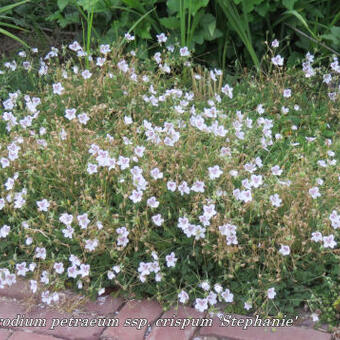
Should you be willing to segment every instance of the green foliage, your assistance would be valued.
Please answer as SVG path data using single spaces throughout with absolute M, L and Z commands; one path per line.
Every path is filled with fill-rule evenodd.
M 280 53 L 290 57 L 290 63 L 297 62 L 307 52 L 319 48 L 328 53 L 339 54 L 340 46 L 339 32 L 340 6 L 339 1 L 325 0 L 320 1 L 312 0 L 144 0 L 45 0 L 43 6 L 41 0 L 33 0 L 13 12 L 17 25 L 36 30 L 42 30 L 44 26 L 56 24 L 62 29 L 80 32 L 78 39 L 83 38 L 83 43 L 87 49 L 101 43 L 108 43 L 119 40 L 127 31 L 135 35 L 134 48 L 139 47 L 153 51 L 152 39 L 161 32 L 169 33 L 169 43 L 176 43 L 194 50 L 198 60 L 224 69 L 226 65 L 235 64 L 253 66 L 260 70 L 261 59 L 266 49 L 264 42 L 277 38 L 281 43 Z
M 4 35 L 19 42 L 20 43 L 24 46 L 28 48 L 29 46 L 24 41 L 14 34 L 9 31 L 8 28 L 23 31 L 24 29 L 16 25 L 9 23 L 8 21 L 13 22 L 14 20 L 12 16 L 9 16 L 9 14 L 13 9 L 26 3 L 31 0 L 24 0 L 18 2 L 1 7 L 0 8 L 0 34 Z

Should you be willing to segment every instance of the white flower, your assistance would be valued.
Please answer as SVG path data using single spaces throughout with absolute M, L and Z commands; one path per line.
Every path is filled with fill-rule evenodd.
M 89 70 L 84 70 L 82 73 L 82 77 L 85 79 L 87 79 L 91 78 L 92 74 Z
M 314 313 L 312 313 L 311 316 L 313 322 L 318 322 L 319 321 L 319 317 L 318 314 Z
M 335 229 L 336 229 L 340 228 L 340 214 L 337 213 L 337 211 L 333 210 L 329 217 L 329 219 L 331 222 L 332 227 Z
M 137 191 L 138 190 L 133 190 L 132 194 L 129 197 L 131 201 L 132 199 L 133 203 L 136 203 L 141 201 L 143 196 L 143 192 L 139 190 Z
M 279 47 L 279 41 L 276 39 L 272 41 L 271 45 L 274 49 L 275 48 Z
M 68 267 L 67 271 L 68 275 L 68 277 L 72 278 L 76 278 L 78 275 L 79 274 L 76 266 L 74 265 L 70 266 L 72 267 Z
M 279 66 L 283 66 L 284 58 L 279 55 L 276 56 L 271 59 L 271 60 L 274 65 Z
M 71 224 L 73 220 L 73 216 L 70 214 L 64 213 L 59 217 L 59 221 L 66 225 L 67 226 L 71 225 Z
M 261 116 L 264 112 L 263 104 L 258 104 L 256 110 Z
M 208 310 L 208 299 L 205 298 L 205 299 L 196 298 L 194 308 L 200 312 L 204 312 L 207 308 Z
M 287 98 L 291 97 L 291 89 L 284 89 L 283 93 L 283 97 Z
M 65 116 L 68 120 L 72 120 L 76 117 L 75 112 L 76 114 L 76 109 L 74 108 L 70 109 L 66 109 L 65 112 Z
M 100 45 L 100 53 L 105 54 L 109 53 L 111 50 L 108 44 L 104 44 L 106 45 Z
M 124 157 L 120 155 L 118 158 L 117 164 L 120 166 L 121 170 L 125 170 L 125 169 L 129 168 L 130 164 L 129 165 L 130 159 L 128 157 Z
M 124 116 L 124 121 L 126 125 L 129 125 L 133 123 L 132 118 L 128 116 Z
M 249 310 L 252 308 L 252 304 L 248 302 L 245 302 L 244 305 L 244 309 Z
M 44 199 L 40 201 L 36 201 L 36 203 L 38 207 L 38 211 L 42 211 L 47 212 L 50 205 L 50 203 L 45 199 Z
M 182 181 L 178 186 L 178 190 L 180 191 L 181 196 L 185 195 L 183 194 L 188 194 L 190 193 L 190 189 L 186 181 Z
M 155 168 L 150 171 L 150 175 L 155 179 L 157 179 L 155 180 L 159 179 L 163 178 L 163 173 L 158 169 L 160 168 Z
M 127 41 L 131 41 L 135 40 L 135 37 L 129 33 L 125 33 L 125 38 Z
M 214 290 L 219 294 L 223 291 L 223 287 L 219 284 L 217 282 L 214 286 Z
M 97 239 L 92 239 L 94 240 L 85 240 L 85 249 L 86 249 L 91 252 L 95 250 L 95 249 L 98 245 L 99 243 Z
M 323 238 L 322 234 L 318 231 L 314 232 L 312 234 L 311 240 L 315 242 L 322 242 Z
M 52 85 L 53 89 L 53 93 L 58 95 L 62 95 L 62 94 L 64 91 L 64 89 L 61 83 L 59 82 L 57 83 L 56 83 Z
M 251 202 L 252 200 L 252 194 L 251 190 L 242 190 L 244 191 L 240 191 L 238 198 L 239 199 L 244 202 L 247 203 L 247 202 Z
M 331 248 L 333 249 L 337 244 L 337 243 L 334 239 L 334 235 L 332 234 L 328 236 L 323 236 L 323 246 L 326 248 Z
M 262 175 L 251 175 L 251 179 L 250 183 L 253 187 L 257 188 L 262 185 L 263 181 L 262 180 Z
M 331 82 L 332 78 L 331 74 L 324 74 L 323 77 L 323 82 L 327 84 L 329 84 Z
M 82 113 L 77 116 L 78 120 L 81 124 L 86 125 L 89 119 L 90 119 L 86 113 Z
M 96 61 L 96 65 L 100 67 L 102 67 L 104 64 L 106 60 L 106 59 L 107 58 L 97 57 Z
M 210 167 L 208 168 L 209 174 L 209 178 L 213 180 L 214 179 L 219 178 L 222 174 L 223 172 L 218 165 L 214 165 L 216 166 Z
M 183 290 L 178 294 L 178 298 L 180 302 L 180 303 L 184 304 L 188 302 L 189 298 L 189 295 Z
M 30 280 L 30 288 L 33 293 L 36 293 L 37 289 L 37 281 L 35 280 Z
M 191 189 L 192 191 L 197 192 L 204 193 L 205 189 L 204 190 L 205 184 L 203 181 L 197 181 L 192 185 Z
M 90 175 L 91 174 L 97 173 L 97 165 L 92 163 L 88 163 L 87 171 Z
M 180 50 L 180 55 L 183 57 L 190 56 L 190 52 L 188 48 L 189 47 L 184 46 L 186 47 L 182 47 Z
M 82 49 L 80 45 L 77 41 L 75 41 L 71 44 L 69 44 L 68 48 L 69 46 L 69 50 L 70 49 L 77 52 L 77 51 Z
M 178 259 L 175 256 L 174 252 L 172 252 L 172 253 L 168 255 L 165 257 L 166 261 L 167 268 L 168 267 L 175 267 L 175 265 Z
M 164 222 L 164 220 L 161 215 L 162 214 L 158 214 L 153 216 L 152 215 L 152 219 L 153 223 L 157 225 L 157 226 L 161 226 Z
M 28 237 L 27 239 L 26 237 L 25 244 L 29 246 L 30 245 L 32 244 L 33 240 L 31 237 Z
M 280 176 L 282 174 L 283 170 L 282 171 L 278 165 L 275 165 L 275 166 L 271 168 L 272 174 L 278 176 Z
M 173 192 L 176 190 L 176 182 L 172 181 L 168 181 L 167 184 L 167 189 Z
M 317 187 L 311 187 L 313 188 L 309 189 L 309 193 L 312 198 L 315 199 L 318 197 L 322 196 L 321 195 L 319 191 L 319 188 Z
M 281 200 L 278 194 L 273 194 L 275 195 L 272 195 L 269 197 L 271 202 L 273 206 L 278 207 L 280 207 L 282 202 L 282 198 Z
M 205 281 L 201 282 L 200 286 L 203 290 L 208 291 L 210 290 L 210 285 L 208 281 Z
M 221 88 L 221 91 L 231 99 L 233 98 L 233 88 L 227 84 L 225 85 Z
M 267 291 L 267 295 L 269 299 L 274 299 L 276 295 L 275 289 L 273 286 L 271 289 L 270 287 Z
M 159 33 L 161 34 L 156 35 L 156 37 L 158 41 L 158 43 L 159 43 L 161 44 L 166 42 L 167 40 L 167 38 L 165 34 L 163 33 Z
M 26 266 L 26 262 L 24 262 L 16 264 L 17 275 L 22 276 L 26 276 L 26 272 L 30 271 L 29 270 Z
M 37 258 L 46 259 L 46 249 L 44 248 L 37 247 L 35 250 L 36 255 L 34 256 Z
M 46 284 L 50 283 L 49 282 L 49 278 L 48 273 L 45 269 L 45 271 L 43 271 L 41 277 L 40 282 Z
M 61 274 L 64 272 L 64 266 L 62 262 L 56 262 L 53 267 L 56 272 L 56 273 Z
M 85 213 L 82 215 L 78 215 L 77 218 L 78 222 L 82 229 L 86 229 L 88 225 L 90 222 L 89 218 L 88 220 L 88 215 L 89 214 Z
M 159 205 L 159 201 L 158 203 L 157 199 L 153 196 L 147 200 L 147 205 L 153 208 L 157 208 Z
M 143 157 L 145 151 L 145 147 L 143 146 L 137 146 L 136 148 L 135 146 L 134 152 L 137 156 L 138 157 Z
M 90 265 L 86 264 L 82 264 L 81 263 L 80 268 L 78 272 L 81 276 L 81 277 L 85 277 L 89 275 L 90 271 Z
M 231 293 L 229 289 L 224 289 L 226 290 L 222 293 L 221 294 L 222 298 L 226 301 L 224 302 L 233 302 L 233 297 L 235 296 Z
M 280 253 L 284 256 L 286 256 L 290 254 L 290 247 L 287 245 L 281 245 L 281 249 L 280 247 L 279 253 Z

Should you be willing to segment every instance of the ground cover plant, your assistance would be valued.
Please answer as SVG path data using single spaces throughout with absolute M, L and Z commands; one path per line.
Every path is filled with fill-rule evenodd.
M 32 292 L 38 293 L 45 304 L 59 303 L 58 290 L 70 287 L 95 297 L 119 286 L 118 293 L 139 298 L 154 297 L 166 308 L 177 303 L 190 305 L 200 311 L 214 310 L 218 302 L 226 303 L 225 311 L 281 316 L 296 315 L 296 308 L 302 306 L 312 313 L 313 318 L 336 324 L 339 305 L 339 279 L 340 175 L 337 161 L 339 157 L 339 63 L 336 57 L 331 57 L 328 69 L 318 65 L 318 57 L 308 53 L 301 67 L 287 70 L 284 58 L 277 54 L 278 40 L 267 45 L 267 72 L 259 74 L 227 75 L 216 69 L 208 70 L 192 63 L 189 48 L 167 44 L 167 35 L 161 33 L 157 38 L 159 50 L 151 60 L 140 60 L 136 50 L 124 55 L 117 46 L 102 45 L 88 57 L 78 42 L 74 42 L 60 50 L 53 47 L 47 55 L 36 57 L 37 50 L 19 52 L 18 58 L 1 64 L 0 177 L 0 288 L 12 285 L 20 276 L 28 278 Z M 133 41 L 134 37 L 128 34 L 124 40 Z

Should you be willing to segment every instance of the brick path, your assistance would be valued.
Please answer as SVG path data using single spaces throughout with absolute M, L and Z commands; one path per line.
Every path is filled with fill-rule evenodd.
M 99 299 L 95 302 L 87 301 L 82 297 L 69 292 L 63 293 L 63 310 L 44 306 L 39 303 L 39 299 L 31 295 L 26 281 L 18 281 L 14 286 L 0 290 L 0 340 L 100 340 L 250 340 L 331 340 L 331 334 L 301 327 L 279 327 L 275 329 L 260 327 L 250 327 L 245 330 L 240 327 L 220 327 L 221 323 L 217 317 L 212 317 L 188 307 L 181 307 L 164 312 L 158 303 L 154 301 L 124 301 L 120 298 L 112 298 L 108 296 Z M 166 322 L 192 317 L 203 323 L 203 318 L 212 319 L 213 323 L 212 327 L 196 325 L 186 327 L 182 330 L 178 327 L 160 327 Z M 34 322 L 36 324 L 15 324 L 13 320 L 24 320 Z M 79 323 L 87 321 L 92 327 L 87 327 Z M 9 322 L 1 319 L 12 319 L 12 325 L 4 324 Z M 104 323 L 110 321 L 112 325 L 104 325 Z M 78 318 L 78 326 L 74 325 Z M 147 319 L 145 323 L 141 318 Z

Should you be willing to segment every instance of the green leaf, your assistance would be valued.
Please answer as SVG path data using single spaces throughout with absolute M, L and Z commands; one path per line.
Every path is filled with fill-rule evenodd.
M 195 15 L 199 9 L 203 8 L 207 6 L 209 2 L 209 0 L 168 0 L 167 3 L 169 14 L 179 13 L 180 9 L 180 5 L 181 1 L 183 1 L 184 9 L 190 9 L 192 15 Z
M 297 0 L 282 0 L 283 5 L 289 10 L 293 10 L 294 6 L 294 4 L 295 4 Z
M 141 12 L 144 12 L 145 10 L 142 4 L 143 2 L 144 1 L 134 0 L 123 0 L 121 1 L 129 7 L 137 10 Z
M 216 19 L 212 14 L 208 13 L 204 15 L 201 22 L 203 26 L 205 26 L 210 36 L 213 36 L 214 32 L 216 28 Z
M 250 1 L 244 1 L 243 3 L 245 11 L 248 13 L 252 12 L 254 9 L 254 7 L 256 7 L 261 4 L 264 0 L 252 0 Z
M 179 28 L 180 27 L 180 23 L 178 18 L 174 17 L 164 17 L 159 19 L 160 23 L 166 28 L 171 30 L 175 30 Z
M 205 8 L 208 5 L 209 1 L 210 0 L 191 0 L 192 2 L 191 7 L 191 11 L 192 15 L 195 15 L 197 11 L 201 8 Z M 191 1 L 189 0 L 190 1 L 185 1 L 187 2 Z
M 268 12 L 274 7 L 270 5 L 269 2 L 265 2 L 255 7 L 255 10 L 260 16 L 265 17 L 268 13 Z
M 60 11 L 63 11 L 65 7 L 69 4 L 69 0 L 58 0 L 57 2 L 58 8 L 59 6 Z
M 340 46 L 340 26 L 336 26 L 332 27 L 329 34 L 325 34 L 321 36 L 321 38 L 327 40 L 331 41 L 336 48 L 339 48 Z
M 0 13 L 4 13 L 9 11 L 14 8 L 19 6 L 30 1 L 31 0 L 23 0 L 23 1 L 8 5 L 4 6 L 0 8 Z
M 27 48 L 29 48 L 29 45 L 23 41 L 23 40 L 11 33 L 6 30 L 2 29 L 1 27 L 0 29 L 0 34 L 6 35 L 7 36 L 17 41 Z
M 96 7 L 97 3 L 98 5 L 99 0 L 77 0 L 77 4 L 83 8 L 86 11 L 90 12 L 95 11 Z

